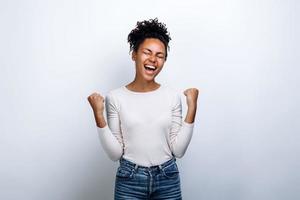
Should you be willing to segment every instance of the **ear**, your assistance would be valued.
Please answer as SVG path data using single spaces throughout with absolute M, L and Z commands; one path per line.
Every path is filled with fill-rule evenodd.
M 135 61 L 136 61 L 137 54 L 136 51 L 132 51 L 132 60 Z

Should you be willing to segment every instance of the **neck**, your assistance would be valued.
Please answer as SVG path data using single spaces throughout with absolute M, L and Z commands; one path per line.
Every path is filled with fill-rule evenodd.
M 154 80 L 152 81 L 139 80 L 136 78 L 135 77 L 134 81 L 133 81 L 127 85 L 128 88 L 134 91 L 141 92 L 146 92 L 154 90 L 160 87 L 160 84 L 156 83 Z

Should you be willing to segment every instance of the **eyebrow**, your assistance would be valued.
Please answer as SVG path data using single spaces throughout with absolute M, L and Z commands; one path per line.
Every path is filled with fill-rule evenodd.
M 165 55 L 166 54 L 162 52 L 158 52 L 155 54 L 161 54 Z M 148 50 L 148 51 L 152 52 L 150 49 L 146 48 L 144 48 L 144 50 Z

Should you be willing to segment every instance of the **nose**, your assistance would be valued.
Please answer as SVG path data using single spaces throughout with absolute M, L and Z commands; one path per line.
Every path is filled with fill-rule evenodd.
M 156 61 L 156 56 L 155 55 L 151 55 L 149 58 L 149 60 L 153 63 L 157 62 Z

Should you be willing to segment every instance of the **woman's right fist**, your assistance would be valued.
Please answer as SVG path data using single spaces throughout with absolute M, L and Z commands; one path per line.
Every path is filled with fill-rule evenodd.
M 100 113 L 102 114 L 104 110 L 104 96 L 103 98 L 100 94 L 96 93 L 91 94 L 88 98 L 87 98 L 95 114 L 96 113 Z

